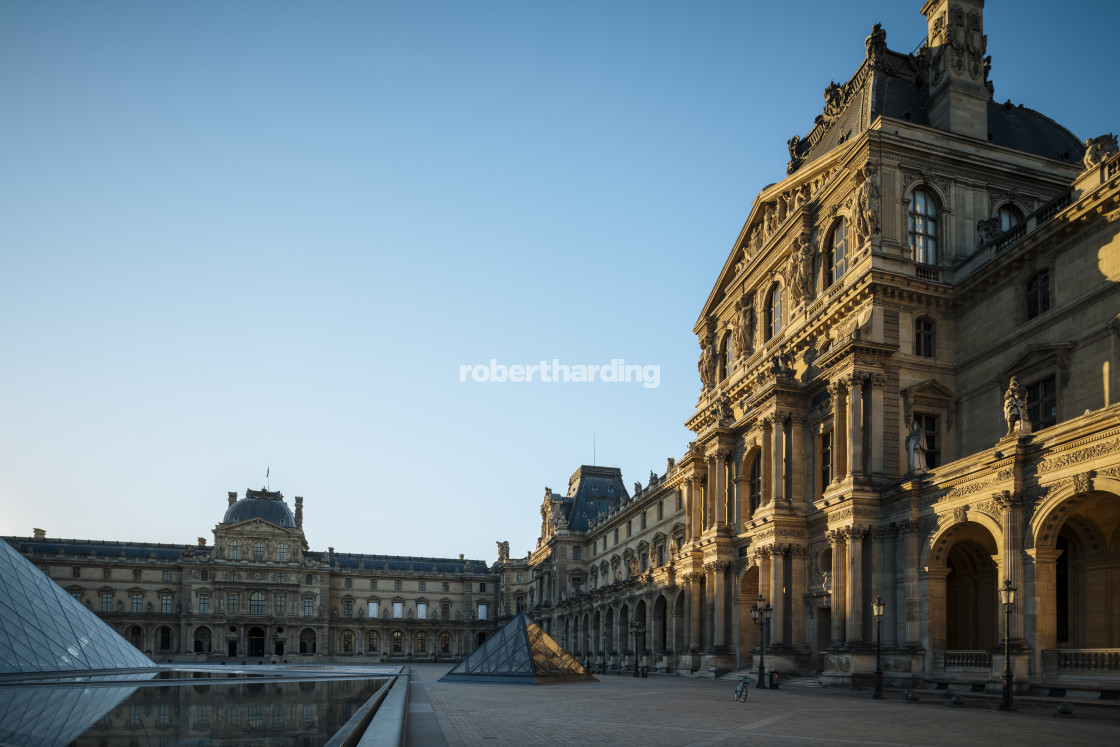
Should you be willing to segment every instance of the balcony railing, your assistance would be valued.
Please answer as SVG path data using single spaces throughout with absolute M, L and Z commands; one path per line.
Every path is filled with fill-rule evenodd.
M 1057 662 L 1059 672 L 1065 671 L 1088 672 L 1105 672 L 1120 673 L 1120 649 L 1077 649 L 1073 650 L 1057 650 Z
M 956 651 L 943 651 L 944 669 L 990 669 L 992 664 L 992 656 L 990 652 L 982 650 L 956 650 Z

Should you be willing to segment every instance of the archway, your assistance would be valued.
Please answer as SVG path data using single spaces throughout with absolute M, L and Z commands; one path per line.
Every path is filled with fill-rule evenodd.
M 133 625 L 129 631 L 129 641 L 136 649 L 143 650 L 143 631 L 141 627 Z
M 253 627 L 248 630 L 247 636 L 248 644 L 248 656 L 253 657 L 263 657 L 265 654 L 265 634 L 263 629 L 259 627 Z
M 673 624 L 672 643 L 674 654 L 678 656 L 686 650 L 685 623 L 685 592 L 681 589 L 677 594 L 673 604 Z
M 212 632 L 208 627 L 202 626 L 195 630 L 194 645 L 194 653 L 203 654 L 207 654 L 211 653 L 212 647 Z
M 933 542 L 926 571 L 927 591 L 926 623 L 932 652 L 981 652 L 996 646 L 1000 638 L 999 613 L 997 587 L 1000 571 L 994 559 L 999 555 L 999 545 L 989 528 L 973 520 L 951 525 Z M 946 654 L 945 667 L 986 667 L 984 656 Z
M 664 653 L 669 649 L 667 636 L 668 624 L 668 605 L 664 595 L 659 595 L 654 603 L 652 623 L 653 629 L 650 633 L 651 649 L 658 653 Z
M 317 637 L 315 631 L 306 627 L 299 633 L 299 653 L 308 655 L 317 653 L 316 647 L 317 645 Z
M 746 569 L 740 579 L 738 591 L 738 602 L 737 607 L 739 616 L 738 635 L 739 666 L 745 666 L 749 665 L 753 651 L 758 647 L 759 631 L 757 626 L 751 616 L 750 610 L 752 605 L 756 604 L 759 591 L 759 569 L 756 564 Z

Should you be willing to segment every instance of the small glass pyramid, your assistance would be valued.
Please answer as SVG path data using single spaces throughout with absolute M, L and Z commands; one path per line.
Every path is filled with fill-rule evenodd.
M 444 676 L 440 681 L 495 682 L 518 684 L 556 684 L 574 682 L 598 682 L 596 678 L 561 646 L 523 613 L 513 619 L 494 634 L 479 648 Z

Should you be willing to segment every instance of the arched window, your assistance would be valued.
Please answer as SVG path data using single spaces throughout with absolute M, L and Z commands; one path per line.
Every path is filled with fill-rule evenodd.
M 446 632 L 442 632 L 439 639 L 440 643 L 440 654 L 450 654 L 450 635 Z
M 752 514 L 758 509 L 761 503 L 762 484 L 761 473 L 761 453 L 755 455 L 751 462 L 749 473 L 749 507 Z
M 419 654 L 427 652 L 427 636 L 425 632 L 417 632 L 415 640 L 415 652 Z
M 252 593 L 250 597 L 250 615 L 266 615 L 266 600 L 264 592 L 257 591 Z
M 725 336 L 723 364 L 724 368 L 724 377 L 728 377 L 734 372 L 734 348 L 733 335 L 729 334 Z
M 391 638 L 392 653 L 401 653 L 403 650 L 403 634 L 399 631 L 393 631 Z
M 938 206 L 932 195 L 923 189 L 915 189 L 911 195 L 909 214 L 909 243 L 914 261 L 926 264 L 937 264 L 938 219 Z
M 1007 204 L 999 208 L 997 214 L 1000 219 L 1000 231 L 1005 232 L 1022 222 L 1022 215 L 1016 207 L 1010 204 Z
M 934 320 L 928 317 L 917 317 L 915 320 L 914 331 L 914 354 L 919 356 L 928 357 L 935 357 L 936 353 L 936 326 Z
M 1050 276 L 1048 269 L 1043 269 L 1037 273 L 1028 281 L 1026 289 L 1026 315 L 1028 320 L 1034 318 L 1047 311 L 1050 307 Z
M 264 543 L 260 541 L 253 542 L 253 561 L 264 561 Z
M 241 557 L 241 549 L 240 542 L 234 539 L 229 546 L 228 555 L 230 560 L 239 560 Z
M 354 653 L 354 635 L 352 631 L 347 630 L 342 632 L 342 645 L 343 653 Z
M 288 548 L 286 543 L 278 543 L 276 551 L 276 560 L 279 562 L 286 562 L 288 559 Z
M 781 287 L 775 284 L 769 295 L 766 310 L 767 340 L 772 339 L 778 335 L 781 329 L 782 321 L 782 302 Z
M 849 256 L 848 251 L 848 238 L 846 221 L 839 221 L 831 233 L 826 259 L 826 272 L 825 277 L 826 287 L 830 286 L 843 277 L 847 269 Z
M 369 631 L 368 638 L 367 653 L 377 653 L 380 649 L 380 634 L 376 631 Z

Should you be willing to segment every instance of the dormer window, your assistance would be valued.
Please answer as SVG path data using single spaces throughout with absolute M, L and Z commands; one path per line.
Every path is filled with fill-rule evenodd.
M 1022 215 L 1016 207 L 1010 204 L 1006 204 L 999 209 L 997 214 L 1000 219 L 1000 228 L 1001 232 L 1005 232 L 1016 226 L 1022 222 Z

